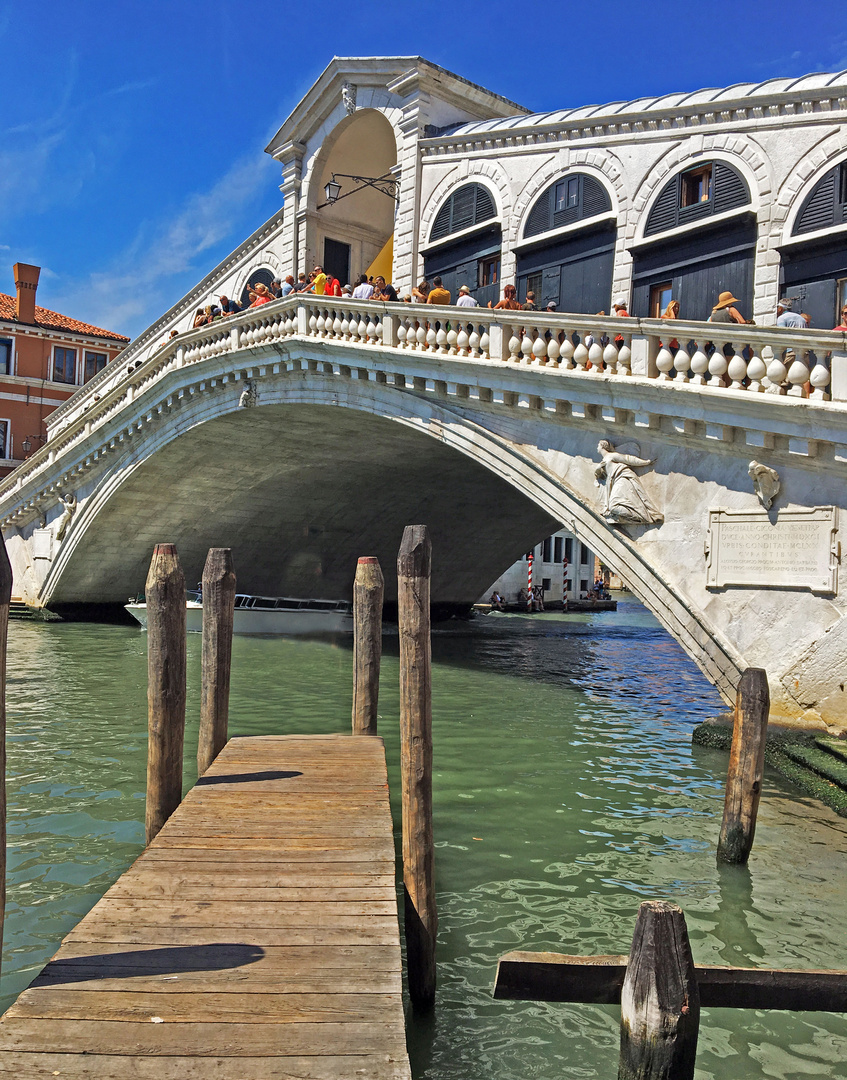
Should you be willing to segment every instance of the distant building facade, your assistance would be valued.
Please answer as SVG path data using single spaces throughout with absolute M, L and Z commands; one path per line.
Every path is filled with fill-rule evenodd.
M 46 441 L 45 419 L 52 411 L 115 358 L 128 342 L 128 338 L 38 306 L 35 301 L 40 272 L 40 267 L 19 263 L 14 266 L 16 296 L 0 293 L 0 476 L 7 474 Z
M 584 598 L 593 585 L 598 568 L 597 559 L 591 550 L 568 531 L 560 530 L 545 539 L 501 574 L 478 602 L 487 604 L 493 592 L 497 591 L 508 604 L 517 601 L 522 590 L 527 590 L 529 574 L 529 558 L 532 554 L 533 586 L 541 586 L 545 604 L 561 602 L 563 598 L 563 586 L 566 581 L 568 600 Z

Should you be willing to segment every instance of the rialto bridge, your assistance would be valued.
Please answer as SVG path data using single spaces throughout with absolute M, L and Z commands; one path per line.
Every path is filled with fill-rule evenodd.
M 0 485 L 0 517 L 19 595 L 30 605 L 55 608 L 118 602 L 142 587 L 153 543 L 176 541 L 189 581 L 198 579 L 208 546 L 232 546 L 242 591 L 335 597 L 349 594 L 356 557 L 376 553 L 386 571 L 388 594 L 402 527 L 417 520 L 430 526 L 434 551 L 433 601 L 468 605 L 512 561 L 561 522 L 620 575 L 728 699 L 748 664 L 768 669 L 774 713 L 847 727 L 844 663 L 847 652 L 847 605 L 840 579 L 840 525 L 847 507 L 847 341 L 842 333 L 734 326 L 731 348 L 718 324 L 676 322 L 673 335 L 686 347 L 668 349 L 667 324 L 660 321 L 333 301 L 295 296 L 180 335 L 145 358 L 109 366 L 50 417 L 50 440 Z M 626 520 L 633 493 L 657 511 L 651 524 Z

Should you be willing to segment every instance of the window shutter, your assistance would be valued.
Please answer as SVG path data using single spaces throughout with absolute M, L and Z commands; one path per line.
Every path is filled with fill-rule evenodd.
M 645 236 L 652 235 L 675 227 L 677 223 L 679 204 L 679 188 L 680 178 L 678 174 L 666 184 L 655 203 L 650 213 L 645 229 Z
M 719 213 L 741 207 L 749 203 L 750 197 L 747 185 L 740 173 L 726 163 L 715 161 L 713 168 L 713 177 L 712 200 L 714 204 L 714 213 Z
M 807 198 L 802 206 L 793 231 L 793 235 L 804 233 L 831 226 L 836 223 L 835 208 L 836 182 L 838 166 L 824 175 Z M 839 217 L 839 223 L 842 219 L 843 210 Z
M 430 241 L 436 241 L 454 233 L 481 223 L 496 216 L 496 209 L 490 192 L 482 185 L 472 183 L 465 185 L 453 193 L 437 213 L 430 235 Z
M 475 224 L 483 222 L 495 216 L 495 208 L 493 200 L 489 191 L 483 185 L 476 185 L 476 203 Z
M 434 241 L 442 238 L 448 235 L 451 231 L 450 226 L 452 197 L 442 206 L 437 215 L 432 229 L 430 239 Z
M 553 188 L 548 188 L 535 203 L 528 216 L 524 234 L 525 239 L 547 231 L 551 228 L 551 206 Z
M 611 201 L 605 188 L 594 178 L 586 175 L 583 179 L 582 206 L 582 217 L 587 218 L 611 210 Z

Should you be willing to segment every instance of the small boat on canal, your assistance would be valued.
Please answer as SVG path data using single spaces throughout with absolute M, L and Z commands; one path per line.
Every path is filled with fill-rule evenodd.
M 296 635 L 352 633 L 353 627 L 352 603 L 344 601 L 282 597 L 269 597 L 236 593 L 234 615 L 234 633 L 242 635 Z M 199 591 L 187 593 L 186 618 L 188 632 L 202 632 L 202 596 Z M 143 597 L 125 604 L 125 608 L 146 630 L 147 622 L 147 608 Z

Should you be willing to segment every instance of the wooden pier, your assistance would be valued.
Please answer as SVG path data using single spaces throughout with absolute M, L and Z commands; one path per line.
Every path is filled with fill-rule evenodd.
M 0 1021 L 0 1076 L 19 1078 L 136 1078 L 140 1080 L 266 1080 L 283 1077 L 307 1080 L 409 1080 L 401 990 L 401 964 L 394 871 L 395 858 L 383 743 L 377 736 L 256 736 L 231 740 L 138 859 L 66 938 L 57 954 Z

